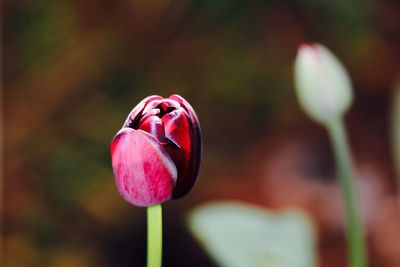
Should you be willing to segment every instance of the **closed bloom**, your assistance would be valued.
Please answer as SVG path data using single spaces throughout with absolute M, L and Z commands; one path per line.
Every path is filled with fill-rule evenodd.
M 112 164 L 117 187 L 120 194 L 125 200 L 132 204 L 145 207 L 164 202 L 172 198 L 178 198 L 187 194 L 194 184 L 198 174 L 201 155 L 202 145 L 199 121 L 192 107 L 185 99 L 178 95 L 173 95 L 168 98 L 163 98 L 159 96 L 150 96 L 144 99 L 131 111 L 121 129 L 112 140 L 111 147 Z
M 352 101 L 352 91 L 350 79 L 345 69 L 338 59 L 326 48 L 319 44 L 304 44 L 300 46 L 295 63 L 295 80 L 296 92 L 301 106 L 308 115 L 319 123 L 325 124 L 329 121 L 342 115 L 349 107 Z

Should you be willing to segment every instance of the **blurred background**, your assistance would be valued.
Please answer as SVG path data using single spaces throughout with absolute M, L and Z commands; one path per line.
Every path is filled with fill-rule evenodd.
M 146 248 L 146 210 L 128 205 L 117 194 L 110 162 L 109 143 L 124 121 L 131 108 L 147 95 L 158 94 L 166 97 L 174 93 L 181 94 L 193 105 L 201 121 L 204 141 L 204 154 L 201 172 L 196 185 L 187 197 L 164 204 L 164 266 L 215 266 L 185 227 L 185 215 L 196 205 L 217 199 L 236 199 L 258 204 L 274 210 L 298 206 L 312 217 L 318 229 L 318 264 L 323 267 L 347 265 L 343 214 L 329 144 L 324 130 L 309 120 L 298 107 L 294 93 L 292 66 L 298 46 L 301 42 L 316 41 L 328 46 L 343 62 L 352 77 L 356 100 L 346 119 L 357 168 L 357 182 L 370 255 L 370 266 L 387 267 L 400 267 L 400 210 L 396 197 L 397 192 L 391 154 L 389 115 L 393 85 L 400 71 L 400 2 L 395 0 L 335 1 L 299 0 L 271 1 L 186 1 L 156 0 L 152 1 L 60 0 L 17 1 L 7 0 L 3 2 L 3 33 L 4 189 L 1 196 L 4 201 L 1 217 L 3 225 L 1 266 L 11 267 L 49 266 L 53 267 L 119 266 L 145 266 Z

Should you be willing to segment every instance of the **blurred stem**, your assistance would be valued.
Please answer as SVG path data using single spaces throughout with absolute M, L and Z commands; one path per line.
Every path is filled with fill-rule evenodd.
M 161 267 L 162 257 L 162 210 L 161 203 L 153 206 L 147 207 L 147 267 Z
M 363 230 L 360 218 L 359 207 L 357 201 L 357 195 L 354 182 L 352 167 L 352 159 L 342 118 L 337 118 L 330 121 L 327 125 L 327 127 L 330 137 L 332 143 L 342 191 L 342 195 L 345 207 L 347 230 L 347 239 L 350 264 L 351 267 L 366 267 L 367 263 L 365 246 L 363 234 Z

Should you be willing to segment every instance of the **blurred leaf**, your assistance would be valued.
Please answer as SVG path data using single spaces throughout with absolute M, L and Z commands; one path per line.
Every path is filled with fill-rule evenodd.
M 274 213 L 251 205 L 235 202 L 218 202 L 205 205 L 192 211 L 189 217 L 189 226 L 191 231 L 202 244 L 208 253 L 220 266 L 233 267 L 255 267 L 259 266 L 278 267 L 311 267 L 316 266 L 315 259 L 315 239 L 313 226 L 309 218 L 301 212 L 293 210 L 280 213 Z

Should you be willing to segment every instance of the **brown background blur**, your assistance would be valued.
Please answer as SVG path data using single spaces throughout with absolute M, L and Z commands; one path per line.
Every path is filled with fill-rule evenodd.
M 394 197 L 397 190 L 390 155 L 388 114 L 392 87 L 400 71 L 400 2 L 396 0 L 336 1 L 301 0 L 271 1 L 181 1 L 157 0 L 153 1 L 61 0 L 16 1 L 6 0 L 3 4 L 3 78 L 4 156 L 5 160 L 2 220 L 3 224 L 1 267 L 52 266 L 56 267 L 115 266 L 145 266 L 146 218 L 145 210 L 128 205 L 117 195 L 110 163 L 109 142 L 120 127 L 131 108 L 147 95 L 156 94 L 164 96 L 177 93 L 188 99 L 198 113 L 202 126 L 204 142 L 204 155 L 199 181 L 187 197 L 164 204 L 164 266 L 214 266 L 184 227 L 185 216 L 192 207 L 210 200 L 231 198 L 252 202 L 274 209 L 296 206 L 305 209 L 315 221 L 319 232 L 319 266 L 346 266 L 346 255 L 341 206 L 330 150 L 324 130 L 310 122 L 297 106 L 292 79 L 292 66 L 298 45 L 306 41 L 317 41 L 327 46 L 343 61 L 353 79 L 356 98 L 347 120 L 359 174 L 357 181 L 361 196 L 363 219 L 367 229 L 371 266 L 384 267 L 400 267 L 400 213 Z

